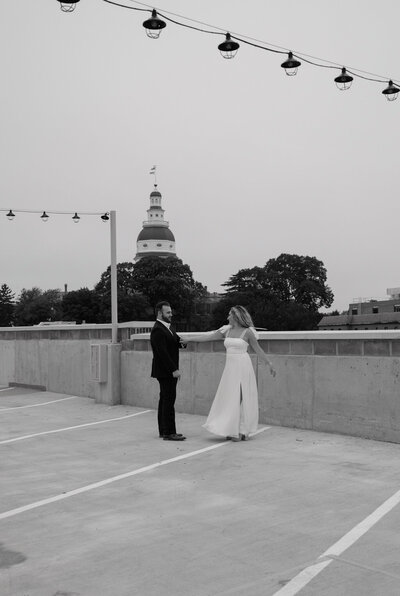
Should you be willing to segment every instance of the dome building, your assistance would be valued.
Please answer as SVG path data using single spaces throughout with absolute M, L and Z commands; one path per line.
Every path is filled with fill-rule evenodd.
M 157 189 L 157 183 L 150 195 L 150 206 L 147 212 L 147 221 L 143 221 L 143 227 L 137 238 L 137 252 L 135 258 L 135 263 L 145 256 L 156 256 L 163 257 L 176 256 L 175 243 L 175 239 L 173 234 L 169 228 L 169 222 L 164 220 L 164 210 L 161 205 L 162 195 Z

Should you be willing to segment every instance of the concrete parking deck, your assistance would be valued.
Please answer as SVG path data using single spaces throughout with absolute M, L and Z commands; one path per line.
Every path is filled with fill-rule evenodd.
M 279 427 L 263 427 L 249 442 L 233 443 L 210 435 L 201 427 L 204 417 L 177 414 L 178 429 L 189 437 L 181 444 L 158 439 L 155 411 L 123 406 L 96 405 L 91 399 L 15 388 L 0 389 L 1 502 L 0 507 L 0 595 L 5 596 L 250 596 L 400 596 L 400 551 L 398 531 L 400 524 L 400 445 Z

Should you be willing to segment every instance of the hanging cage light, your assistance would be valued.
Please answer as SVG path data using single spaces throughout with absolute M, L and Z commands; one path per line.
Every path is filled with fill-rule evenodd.
M 231 39 L 230 33 L 226 33 L 225 41 L 218 45 L 218 48 L 222 56 L 227 59 L 231 59 L 234 58 L 240 46 L 237 42 Z
M 344 66 L 341 71 L 341 75 L 340 75 L 334 79 L 335 82 L 337 87 L 341 90 L 346 90 L 350 88 L 353 80 L 353 77 L 347 74 L 346 69 Z
M 40 216 L 42 221 L 45 222 L 47 222 L 49 218 L 49 215 L 44 211 L 42 212 L 44 213 Z
M 285 69 L 286 75 L 291 76 L 293 76 L 297 74 L 298 68 L 301 64 L 301 62 L 293 57 L 293 53 L 290 51 L 288 54 L 288 58 L 281 65 L 281 67 Z
M 388 101 L 393 101 L 397 99 L 400 89 L 394 85 L 392 80 L 390 80 L 388 84 L 388 88 L 387 86 L 382 92 L 386 97 Z
M 74 222 L 75 223 L 79 223 L 80 219 L 80 217 L 77 213 L 76 211 L 74 215 L 72 218 L 72 219 Z
M 158 39 L 162 30 L 166 25 L 165 21 L 159 18 L 155 9 L 153 9 L 151 18 L 148 19 L 143 22 L 143 27 L 145 27 L 147 36 L 153 39 Z
M 60 3 L 60 7 L 63 12 L 71 12 L 75 10 L 76 4 L 81 0 L 56 0 Z
M 8 210 L 10 211 L 6 214 L 6 218 L 7 217 L 9 221 L 13 221 L 15 217 L 15 214 L 11 211 L 13 210 Z

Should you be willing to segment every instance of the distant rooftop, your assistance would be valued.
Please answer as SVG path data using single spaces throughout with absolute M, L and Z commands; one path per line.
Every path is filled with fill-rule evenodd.
M 377 302 L 384 301 L 392 299 L 396 299 L 400 297 L 400 287 L 394 287 L 392 288 L 387 288 L 386 292 L 386 296 L 382 297 L 356 297 L 352 299 L 352 304 L 354 303 Z

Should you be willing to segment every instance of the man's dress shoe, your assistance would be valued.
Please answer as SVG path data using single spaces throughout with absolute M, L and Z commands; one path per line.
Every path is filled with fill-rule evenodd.
M 182 441 L 186 439 L 182 434 L 172 434 L 168 435 L 164 435 L 163 438 L 165 440 L 178 441 Z

